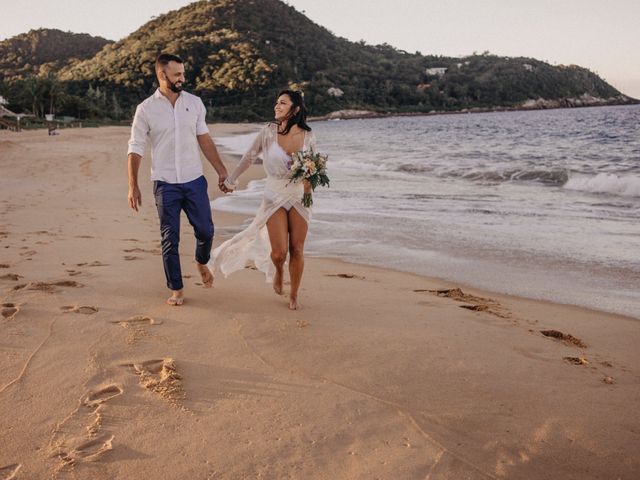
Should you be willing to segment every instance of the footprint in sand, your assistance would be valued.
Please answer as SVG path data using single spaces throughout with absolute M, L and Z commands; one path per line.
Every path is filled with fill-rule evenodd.
M 162 252 L 158 249 L 146 249 L 135 247 L 137 248 L 126 249 L 122 250 L 126 253 L 144 253 L 159 254 Z
M 0 268 L 4 269 L 9 268 L 10 268 L 10 265 L 6 264 L 0 264 Z
M 71 269 L 66 269 L 65 271 L 67 272 L 69 276 L 76 276 L 81 274 L 83 272 Z
M 123 258 L 127 261 L 131 261 L 140 259 L 140 257 L 132 255 L 127 255 Z
M 94 261 L 92 262 L 87 264 L 87 266 L 92 267 L 100 267 L 109 266 L 109 264 L 103 263 L 99 261 Z
M 50 443 L 54 455 L 59 457 L 62 462 L 59 469 L 76 464 L 80 461 L 90 461 L 113 448 L 112 443 L 115 436 L 107 432 L 103 432 L 103 411 L 106 403 L 113 398 L 123 394 L 123 389 L 115 384 L 110 384 L 98 389 L 86 392 L 81 398 L 77 409 L 60 424 L 56 426 L 51 438 Z
M 12 464 L 0 468 L 0 480 L 11 480 L 15 478 L 22 465 L 20 464 Z
M 157 394 L 164 399 L 175 405 L 185 398 L 185 394 L 182 385 L 182 378 L 177 369 L 174 360 L 170 358 L 147 360 L 140 363 L 126 364 L 122 366 L 132 368 L 133 372 L 139 376 L 141 386 L 146 389 Z
M 34 255 L 38 253 L 37 252 L 33 250 L 31 250 L 18 254 L 21 256 L 25 257 L 29 257 Z
M 30 290 L 42 291 L 48 293 L 52 293 L 56 291 L 55 287 L 69 287 L 78 288 L 84 286 L 76 281 L 68 280 L 61 280 L 63 281 L 51 282 L 33 282 L 27 285 L 27 289 Z
M 364 276 L 360 276 L 355 274 L 347 273 L 339 273 L 337 274 L 325 274 L 325 276 L 331 277 L 335 277 L 349 279 L 353 279 L 364 280 L 365 278 Z
M 59 307 L 65 313 L 78 313 L 88 315 L 94 314 L 99 311 L 98 307 L 92 306 L 83 306 L 70 305 L 66 306 Z
M 455 288 L 451 289 L 417 289 L 412 291 L 419 293 L 425 292 L 432 293 L 440 297 L 450 298 L 456 301 L 466 303 L 471 305 L 460 305 L 461 308 L 479 312 L 485 312 L 506 319 L 511 317 L 511 313 L 495 300 L 478 297 L 465 293 L 459 288 Z
M 573 365 L 587 365 L 590 363 L 589 362 L 586 358 L 582 357 L 563 357 L 564 360 Z
M 0 276 L 0 279 L 3 280 L 17 281 L 21 278 L 23 278 L 22 276 L 14 273 L 10 273 Z
M 75 313 L 78 313 L 87 315 L 91 315 L 96 313 L 100 310 L 97 307 L 93 306 L 80 306 L 75 309 Z
M 92 267 L 98 267 L 109 266 L 109 264 L 106 264 L 99 261 L 94 261 L 90 263 L 87 262 L 77 263 L 76 266 L 79 267 L 87 266 Z
M 83 404 L 89 407 L 94 407 L 104 403 L 110 399 L 123 394 L 123 389 L 115 384 L 110 384 L 94 392 L 88 392 L 82 401 Z
M 157 321 L 150 317 L 141 315 L 137 315 L 129 318 L 125 320 L 114 320 L 109 323 L 119 324 L 123 326 L 146 325 L 159 325 L 163 323 L 161 321 Z
M 95 439 L 85 440 L 81 442 L 71 440 L 70 443 L 71 447 L 68 452 L 59 452 L 58 454 L 65 465 L 71 466 L 74 465 L 80 461 L 91 461 L 104 453 L 113 449 L 113 441 L 116 436 L 106 434 Z
M 137 343 L 139 339 L 150 335 L 144 327 L 161 324 L 161 321 L 157 321 L 150 317 L 141 315 L 137 315 L 124 320 L 114 320 L 109 323 L 118 324 L 130 330 L 126 341 L 129 345 L 133 345 Z
M 2 305 L 2 309 L 0 313 L 4 319 L 10 320 L 14 319 L 19 310 L 19 306 L 18 304 L 10 303 L 3 303 Z
M 564 333 L 556 330 L 543 330 L 539 332 L 545 336 L 551 338 L 556 339 L 562 342 L 567 345 L 572 346 L 576 346 L 582 348 L 587 348 L 587 345 L 580 339 L 569 334 Z

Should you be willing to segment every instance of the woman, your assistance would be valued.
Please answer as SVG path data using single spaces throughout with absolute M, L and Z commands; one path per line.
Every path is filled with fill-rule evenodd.
M 290 282 L 289 309 L 299 309 L 298 292 L 304 267 L 304 244 L 312 211 L 301 204 L 303 193 L 311 193 L 311 187 L 307 181 L 300 183 L 290 183 L 288 177 L 292 154 L 301 150 L 316 149 L 315 137 L 306 121 L 306 109 L 301 92 L 286 90 L 279 93 L 274 109 L 276 123 L 269 123 L 261 131 L 249 150 L 242 158 L 236 169 L 226 180 L 221 188 L 231 191 L 237 186 L 237 179 L 260 155 L 266 174 L 266 181 L 263 200 L 254 220 L 248 228 L 225 242 L 213 251 L 209 267 L 213 271 L 217 268 L 226 276 L 233 272 L 244 268 L 247 262 L 252 260 L 258 269 L 265 273 L 268 282 L 272 281 L 274 291 L 279 295 L 283 295 L 283 271 L 288 251 Z

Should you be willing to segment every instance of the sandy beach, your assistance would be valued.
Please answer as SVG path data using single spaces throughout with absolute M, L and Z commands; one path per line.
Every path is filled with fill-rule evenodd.
M 249 268 L 226 279 L 219 275 L 213 289 L 203 289 L 193 261 L 194 239 L 188 221 L 183 217 L 181 250 L 186 300 L 180 309 L 163 304 L 167 294 L 160 253 L 160 235 L 149 175 L 149 157 L 141 167 L 142 209 L 136 214 L 127 205 L 126 150 L 129 127 L 63 130 L 51 138 L 46 131 L 0 132 L 0 326 L 0 480 L 17 479 L 448 479 L 636 479 L 640 473 L 640 321 L 586 309 L 497 294 L 430 278 L 321 258 L 308 258 L 300 294 L 301 311 L 288 311 L 286 297 L 277 297 L 261 273 Z M 246 217 L 215 212 L 216 245 L 238 229 Z M 253 125 L 210 125 L 213 137 L 251 131 Z M 212 198 L 218 195 L 213 168 L 205 166 Z M 242 180 L 261 176 L 260 165 Z M 226 155 L 229 169 L 237 159 Z

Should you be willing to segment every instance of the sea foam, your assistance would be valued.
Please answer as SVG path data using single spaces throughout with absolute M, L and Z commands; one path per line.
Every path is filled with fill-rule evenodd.
M 571 174 L 567 182 L 564 186 L 565 189 L 595 193 L 615 195 L 629 197 L 640 197 L 640 177 L 632 175 L 619 175 L 604 173 L 600 173 L 594 176 L 578 174 Z

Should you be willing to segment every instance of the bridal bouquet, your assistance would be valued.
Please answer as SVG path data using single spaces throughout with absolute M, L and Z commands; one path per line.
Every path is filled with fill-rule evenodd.
M 318 185 L 323 186 L 329 186 L 329 179 L 326 172 L 326 167 L 327 155 L 323 155 L 312 150 L 298 151 L 292 155 L 292 161 L 289 174 L 289 183 L 303 180 L 307 180 L 310 184 L 313 192 Z M 303 205 L 308 208 L 312 206 L 313 202 L 311 193 L 304 193 L 302 200 Z

